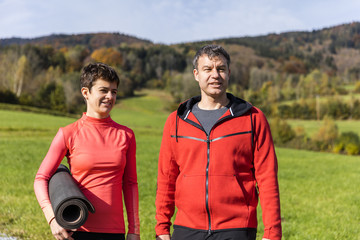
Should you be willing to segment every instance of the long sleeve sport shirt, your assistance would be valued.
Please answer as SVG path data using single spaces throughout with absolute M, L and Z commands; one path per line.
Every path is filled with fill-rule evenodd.
M 48 181 L 55 172 L 65 156 L 67 157 L 71 172 L 73 177 L 84 194 L 94 206 L 96 211 L 94 214 L 89 214 L 87 221 L 78 231 L 110 233 L 125 233 L 125 226 L 123 212 L 123 204 L 122 195 L 123 193 L 127 213 L 128 223 L 128 233 L 134 233 L 139 234 L 138 197 L 138 189 L 136 167 L 136 144 L 134 134 L 132 130 L 115 122 L 109 117 L 105 119 L 101 119 L 93 118 L 83 114 L 82 118 L 64 128 L 60 128 L 51 145 L 48 152 L 41 165 L 36 175 L 34 185 L 35 193 L 38 201 L 48 221 L 53 217 L 53 213 L 48 193 Z

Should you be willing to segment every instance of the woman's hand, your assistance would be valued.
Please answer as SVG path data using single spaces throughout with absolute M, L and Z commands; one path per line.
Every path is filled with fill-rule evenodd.
M 126 240 L 140 240 L 140 235 L 138 234 L 127 234 Z
M 71 232 L 69 232 L 65 229 L 60 226 L 56 221 L 56 219 L 52 219 L 50 223 L 50 227 L 53 235 L 57 240 L 75 240 L 71 237 L 73 233 L 73 231 L 76 231 L 76 229 L 71 230 Z

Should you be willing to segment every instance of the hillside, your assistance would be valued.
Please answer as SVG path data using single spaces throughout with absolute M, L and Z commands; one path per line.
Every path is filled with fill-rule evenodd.
M 285 71 L 295 73 L 303 73 L 315 68 L 320 68 L 332 74 L 340 73 L 344 74 L 346 70 L 355 73 L 359 79 L 360 47 L 360 22 L 354 22 L 349 24 L 345 24 L 307 32 L 287 32 L 279 34 L 270 34 L 262 36 L 234 38 L 227 38 L 215 40 L 214 42 L 235 45 L 245 46 L 254 50 L 257 56 L 273 59 L 284 64 Z M 289 61 L 293 61 L 298 60 L 297 64 L 302 66 L 296 68 L 289 66 Z
M 286 101 L 297 101 L 301 99 L 311 99 L 315 97 L 353 95 L 347 109 L 356 108 L 358 103 L 354 102 L 360 91 L 360 22 L 355 22 L 307 32 L 289 32 L 252 37 L 229 38 L 169 45 L 155 44 L 150 41 L 118 33 L 105 33 L 62 35 L 53 35 L 31 39 L 0 39 L 0 102 L 16 103 L 73 113 L 81 111 L 78 107 L 82 101 L 78 88 L 78 78 L 81 68 L 90 62 L 104 62 L 114 67 L 118 72 L 122 80 L 119 90 L 119 97 L 133 96 L 136 90 L 147 88 L 166 90 L 171 93 L 177 103 L 199 92 L 192 75 L 192 61 L 197 49 L 204 44 L 215 43 L 223 45 L 231 57 L 231 78 L 229 90 L 238 96 L 242 96 L 257 106 L 270 108 L 270 103 L 278 103 Z M 352 118 L 354 114 L 338 114 L 335 118 Z M 314 119 L 316 114 L 313 110 L 309 118 Z M 265 109 L 267 114 L 272 114 L 271 109 Z
M 14 38 L 0 39 L 0 46 L 18 45 L 31 44 L 40 46 L 43 45 L 49 45 L 55 48 L 69 47 L 73 47 L 77 45 L 87 46 L 90 49 L 96 49 L 102 47 L 109 47 L 118 46 L 123 43 L 132 44 L 151 44 L 151 41 L 137 38 L 129 35 L 117 33 L 89 33 L 87 34 L 74 34 L 70 35 L 64 34 L 54 34 L 52 35 L 34 38 Z

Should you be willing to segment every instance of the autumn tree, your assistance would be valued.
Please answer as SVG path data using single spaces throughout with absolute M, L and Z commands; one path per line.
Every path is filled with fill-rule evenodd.
M 91 53 L 91 58 L 97 62 L 101 62 L 109 65 L 114 67 L 117 66 L 121 66 L 123 62 L 122 54 L 118 51 L 113 48 L 101 48 L 93 51 L 92 55 Z

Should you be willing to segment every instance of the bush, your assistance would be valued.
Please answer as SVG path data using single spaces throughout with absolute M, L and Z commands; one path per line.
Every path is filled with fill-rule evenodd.
M 358 81 L 355 85 L 354 93 L 355 92 L 356 93 L 360 93 L 360 81 Z
M 21 94 L 21 96 L 19 98 L 19 104 L 28 106 L 32 106 L 33 104 L 33 97 L 29 94 L 24 93 L 26 94 Z
M 345 149 L 348 155 L 358 155 L 360 152 L 360 145 L 352 144 L 354 143 L 350 143 L 346 145 Z
M 18 99 L 16 95 L 11 91 L 10 90 L 6 90 L 2 91 L 0 89 L 0 102 L 13 104 L 17 104 L 18 103 Z
M 316 146 L 319 150 L 325 150 L 325 151 L 334 149 L 336 138 L 337 140 L 338 134 L 338 128 L 334 121 L 334 120 L 331 119 L 327 117 L 325 117 L 323 123 L 318 132 L 313 135 L 312 139 Z
M 283 144 L 288 142 L 292 140 L 295 136 L 295 132 L 291 127 L 285 120 L 278 118 L 273 118 L 270 123 L 272 135 L 275 143 L 279 144 Z
M 349 155 L 356 155 L 360 153 L 360 140 L 359 136 L 356 133 L 352 132 L 345 132 L 340 135 L 340 136 L 336 141 L 336 143 L 333 149 L 334 152 L 339 153 L 346 153 Z
M 329 99 L 325 105 L 324 103 L 321 107 L 322 111 L 321 115 L 326 115 L 330 116 L 335 119 L 348 119 L 350 116 L 350 109 L 349 105 L 345 103 L 338 99 Z

